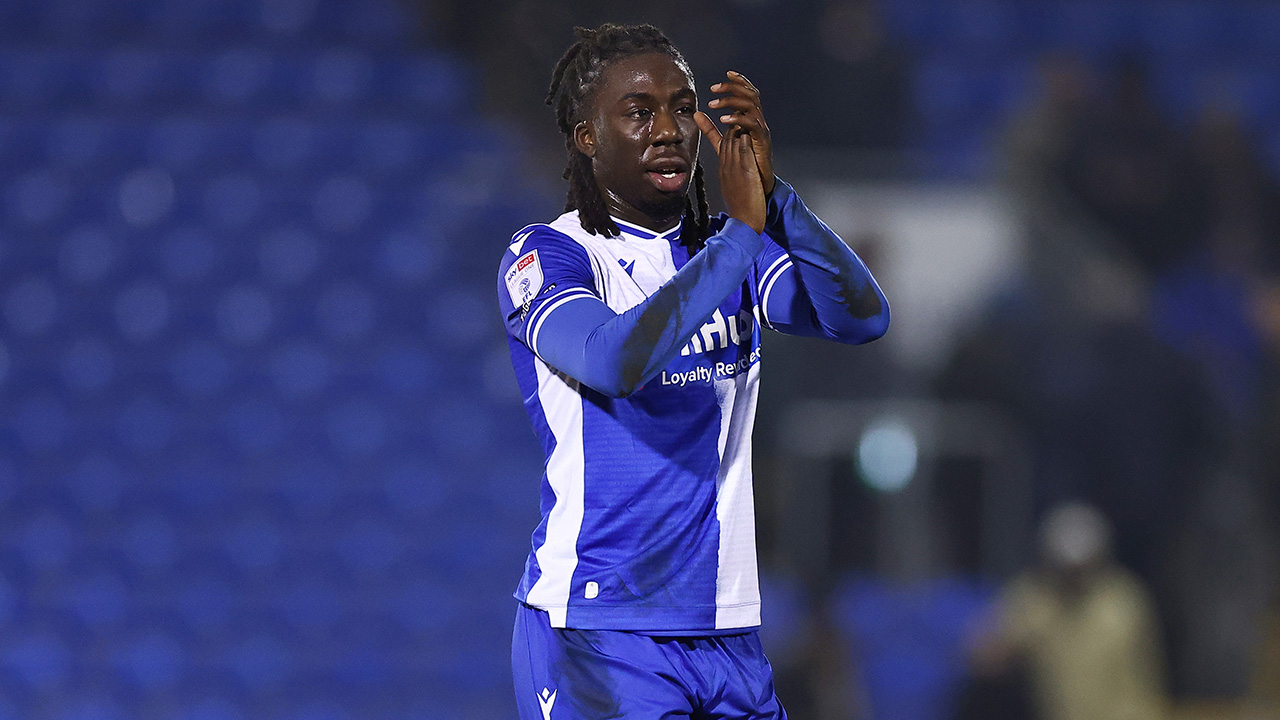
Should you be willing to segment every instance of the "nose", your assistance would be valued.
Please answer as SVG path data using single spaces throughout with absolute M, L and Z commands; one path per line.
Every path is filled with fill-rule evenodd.
M 668 110 L 663 109 L 655 112 L 651 135 L 651 141 L 653 145 L 677 144 L 683 140 L 683 132 L 674 114 Z

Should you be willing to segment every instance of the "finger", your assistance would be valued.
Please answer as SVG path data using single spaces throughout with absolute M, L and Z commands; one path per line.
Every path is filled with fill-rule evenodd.
M 746 76 L 736 71 L 731 70 L 727 72 L 727 76 L 734 80 L 739 81 L 742 83 L 754 93 L 758 95 L 758 89 L 749 80 Z
M 706 113 L 700 111 L 695 114 L 695 122 L 704 135 L 716 150 L 719 155 L 722 139 L 722 135 L 711 119 Z
M 740 96 L 757 101 L 759 100 L 759 91 L 743 77 L 735 74 L 731 71 L 727 75 L 729 79 L 711 86 L 711 91 L 719 93 L 728 93 Z
M 759 91 L 753 87 L 741 82 L 733 81 L 722 81 L 711 86 L 712 92 L 732 94 L 754 99 L 759 97 Z
M 709 107 L 716 109 L 731 110 L 738 112 L 759 112 L 759 105 L 755 102 L 747 98 L 738 96 L 727 96 L 715 98 L 708 103 Z
M 745 133 L 750 134 L 760 139 L 764 138 L 767 132 L 767 128 L 759 118 L 751 115 L 744 115 L 734 114 L 721 116 L 720 121 L 725 124 L 736 128 Z
M 735 161 L 739 163 L 745 171 L 746 162 L 750 159 L 748 152 L 750 152 L 751 142 L 750 137 L 737 126 L 731 126 L 728 131 L 732 136 L 732 151 L 735 156 Z
M 709 104 L 713 107 L 727 103 L 734 99 L 739 99 L 755 106 L 759 106 L 760 102 L 758 93 L 753 92 L 738 84 L 721 83 L 711 86 L 712 92 L 722 95 L 712 99 Z
M 750 171 L 757 170 L 755 159 L 755 153 L 749 136 L 742 134 L 737 137 L 738 145 L 738 153 L 742 160 L 749 174 L 754 174 Z
M 724 126 L 730 126 L 740 128 L 745 132 L 749 132 L 753 131 L 761 133 L 763 138 L 765 132 L 768 132 L 769 126 L 763 123 L 765 119 L 755 114 L 746 115 L 739 113 L 734 113 L 731 115 L 722 115 L 718 118 Z
M 732 167 L 733 163 L 733 145 L 734 139 L 737 133 L 737 129 L 730 127 L 724 134 L 719 136 L 718 150 L 717 151 L 722 168 Z
M 736 162 L 742 171 L 750 175 L 750 171 L 754 168 L 755 164 L 754 159 L 754 154 L 751 149 L 751 144 L 749 138 L 740 133 L 734 135 L 732 151 Z

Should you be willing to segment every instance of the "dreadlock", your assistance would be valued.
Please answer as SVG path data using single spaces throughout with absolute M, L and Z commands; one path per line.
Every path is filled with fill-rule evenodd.
M 577 41 L 567 50 L 554 69 L 546 103 L 553 108 L 558 126 L 565 137 L 568 159 L 563 177 L 570 182 L 564 211 L 578 210 L 582 227 L 590 233 L 613 237 L 621 233 L 610 216 L 594 178 L 591 159 L 577 149 L 573 135 L 574 126 L 583 119 L 582 114 L 595 84 L 606 68 L 615 61 L 651 52 L 667 53 L 687 71 L 687 63 L 681 54 L 661 31 L 651 25 L 623 26 L 607 23 L 594 30 L 580 27 L 574 29 Z M 681 242 L 693 253 L 700 249 L 709 235 L 709 207 L 706 197 L 703 170 L 700 162 L 695 165 L 693 176 L 696 204 L 686 196 Z

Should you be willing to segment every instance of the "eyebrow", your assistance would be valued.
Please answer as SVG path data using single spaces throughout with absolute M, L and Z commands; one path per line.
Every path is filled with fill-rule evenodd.
M 619 102 L 623 102 L 634 99 L 643 100 L 655 100 L 655 96 L 649 93 L 641 92 L 633 92 L 625 95 L 620 98 Z M 679 90 L 671 96 L 671 99 L 696 98 L 696 92 L 690 88 L 685 87 Z

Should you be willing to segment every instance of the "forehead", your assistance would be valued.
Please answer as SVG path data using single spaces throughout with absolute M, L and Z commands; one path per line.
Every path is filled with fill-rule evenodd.
M 653 52 L 617 60 L 603 70 L 595 94 L 598 103 L 612 103 L 629 94 L 642 93 L 665 99 L 683 90 L 693 91 L 693 81 L 686 69 L 667 53 Z

